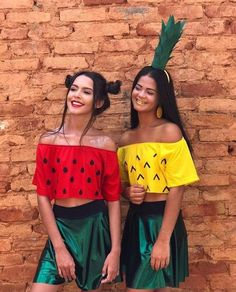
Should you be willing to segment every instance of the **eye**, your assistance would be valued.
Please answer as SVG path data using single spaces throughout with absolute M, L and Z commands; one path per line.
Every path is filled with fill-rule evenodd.
M 156 93 L 152 91 L 147 91 L 148 94 L 152 96 Z
M 76 88 L 75 87 L 71 87 L 70 91 L 74 92 L 75 90 L 76 92 Z
M 141 90 L 141 86 L 140 85 L 136 85 L 135 88 L 137 90 Z
M 85 89 L 84 93 L 88 95 L 91 95 L 93 93 L 90 91 L 86 91 Z

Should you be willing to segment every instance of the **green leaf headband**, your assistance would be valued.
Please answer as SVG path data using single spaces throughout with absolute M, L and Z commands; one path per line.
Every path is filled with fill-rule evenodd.
M 154 56 L 151 67 L 158 69 L 162 69 L 165 73 L 169 83 L 170 79 L 167 71 L 164 69 L 171 56 L 170 56 L 176 44 L 179 40 L 182 34 L 184 25 L 185 25 L 185 21 L 179 21 L 175 23 L 175 20 L 173 15 L 171 15 L 168 20 L 166 26 L 163 20 L 162 21 L 162 26 L 158 44 L 155 50 Z

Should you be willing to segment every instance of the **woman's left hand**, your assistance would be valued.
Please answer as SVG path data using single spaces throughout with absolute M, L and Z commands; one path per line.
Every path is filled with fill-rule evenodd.
M 104 276 L 104 277 L 101 282 L 102 284 L 112 282 L 119 274 L 119 264 L 120 254 L 115 252 L 113 252 L 111 251 L 108 255 L 104 263 L 103 270 L 102 268 L 102 273 Z
M 150 262 L 152 269 L 157 271 L 160 269 L 166 268 L 169 264 L 170 258 L 170 245 L 169 241 L 159 241 L 157 240 L 153 247 L 151 254 L 151 260 Z

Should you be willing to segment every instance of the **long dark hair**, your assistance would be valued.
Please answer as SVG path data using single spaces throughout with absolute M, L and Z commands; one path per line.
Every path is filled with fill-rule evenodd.
M 162 116 L 165 119 L 179 126 L 180 130 L 181 130 L 182 134 L 186 141 L 190 150 L 192 151 L 192 147 L 188 137 L 184 129 L 183 125 L 177 105 L 174 90 L 172 79 L 169 73 L 169 81 L 166 74 L 162 69 L 156 69 L 151 66 L 146 66 L 140 70 L 133 81 L 132 92 L 137 83 L 142 76 L 148 76 L 152 78 L 156 83 L 158 90 L 158 95 L 159 106 L 161 106 L 163 111 Z M 138 114 L 134 107 L 131 101 L 131 129 L 137 128 L 139 124 Z
M 80 144 L 83 137 L 88 131 L 92 126 L 97 116 L 103 112 L 110 107 L 110 101 L 108 93 L 114 94 L 118 94 L 120 91 L 121 81 L 117 80 L 114 82 L 108 82 L 101 74 L 97 72 L 87 71 L 81 71 L 76 73 L 73 75 L 67 75 L 65 81 L 65 85 L 68 89 L 66 96 L 61 122 L 59 127 L 56 132 L 58 133 L 62 130 L 64 135 L 64 126 L 67 110 L 68 109 L 67 104 L 67 96 L 69 92 L 71 87 L 78 76 L 83 75 L 89 77 L 93 82 L 93 107 L 91 116 L 85 128 L 84 129 L 80 139 Z M 97 109 L 96 105 L 98 101 L 101 101 L 102 106 Z

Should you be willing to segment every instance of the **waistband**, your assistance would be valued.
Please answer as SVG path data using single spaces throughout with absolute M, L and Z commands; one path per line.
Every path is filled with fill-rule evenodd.
M 137 204 L 130 203 L 130 207 L 129 210 L 133 212 L 137 213 L 141 215 L 159 214 L 163 214 L 165 209 L 166 201 L 157 201 L 155 202 L 143 202 L 143 203 L 139 205 Z
M 96 214 L 101 212 L 105 212 L 107 209 L 106 205 L 104 201 L 105 200 L 97 200 L 79 206 L 73 207 L 65 207 L 54 204 L 53 207 L 53 211 L 55 218 L 75 219 L 82 219 Z

